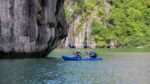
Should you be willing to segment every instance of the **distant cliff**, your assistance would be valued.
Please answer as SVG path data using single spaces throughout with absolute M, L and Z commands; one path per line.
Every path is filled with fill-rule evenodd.
M 95 48 L 97 47 L 97 43 L 93 37 L 92 35 L 93 29 L 93 23 L 96 18 L 100 23 L 101 21 L 102 23 L 101 18 L 99 14 L 99 10 L 102 6 L 105 10 L 102 10 L 106 13 L 109 13 L 110 11 L 110 4 L 108 2 L 100 0 L 101 1 L 84 0 L 80 1 L 76 0 L 77 1 L 71 0 L 66 0 L 65 3 L 65 9 L 67 18 L 69 25 L 69 31 L 68 36 L 64 42 L 64 46 L 67 47 L 69 46 L 79 48 Z
M 67 36 L 68 26 L 67 28 L 67 23 L 65 19 L 65 15 L 63 7 L 64 3 L 64 0 L 0 0 L 0 58 L 11 58 L 20 57 L 18 58 L 27 57 L 44 57 L 50 52 L 57 47 L 61 40 Z
M 90 6 L 85 6 L 85 5 L 90 3 L 85 3 L 86 1 L 88 2 L 87 0 L 77 1 L 79 0 L 73 1 L 75 0 L 66 0 L 65 3 L 65 9 L 67 18 L 69 25 L 69 31 L 68 36 L 64 42 L 64 45 L 63 46 L 67 47 L 72 46 L 70 47 L 82 48 L 86 48 L 90 47 L 91 48 L 95 48 L 96 46 L 96 42 L 91 38 L 92 28 L 92 23 L 94 18 L 100 18 L 97 15 L 97 11 L 98 11 L 97 9 L 93 10 L 89 9 Z M 95 7 L 97 7 L 96 4 Z M 88 9 L 88 13 L 87 11 Z
M 149 45 L 150 37 L 150 8 L 150 0 L 140 1 L 142 0 L 65 0 L 65 8 L 68 24 L 69 22 L 69 33 L 67 38 L 64 42 L 63 46 L 67 47 L 71 45 L 71 46 L 79 48 L 87 47 L 108 48 L 133 48 L 139 47 L 150 48 L 150 43 Z

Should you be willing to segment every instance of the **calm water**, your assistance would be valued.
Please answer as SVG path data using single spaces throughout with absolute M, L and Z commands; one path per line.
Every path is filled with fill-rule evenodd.
M 105 59 L 102 61 L 64 61 L 62 60 L 60 55 L 55 55 L 57 56 L 51 55 L 52 57 L 44 59 L 26 59 L 6 60 L 0 60 L 0 84 L 150 84 L 150 53 L 146 52 L 135 52 L 137 53 L 132 52 L 128 53 L 129 52 L 120 52 L 116 53 L 105 53 L 103 57 Z

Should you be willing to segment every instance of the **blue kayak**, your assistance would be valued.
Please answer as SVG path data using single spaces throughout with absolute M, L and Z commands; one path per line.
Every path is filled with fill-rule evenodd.
M 78 58 L 71 56 L 67 56 L 63 55 L 62 58 L 65 60 L 77 61 L 88 60 L 95 61 L 102 60 L 102 58 Z

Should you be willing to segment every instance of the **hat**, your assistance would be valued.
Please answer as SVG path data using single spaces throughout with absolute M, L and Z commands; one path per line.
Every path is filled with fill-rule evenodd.
M 75 50 L 79 52 L 81 50 Z

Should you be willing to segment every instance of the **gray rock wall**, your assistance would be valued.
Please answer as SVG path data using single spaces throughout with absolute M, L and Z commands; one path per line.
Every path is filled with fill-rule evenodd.
M 94 16 L 96 16 L 96 15 L 93 11 L 93 16 L 91 15 L 90 14 L 90 18 L 89 16 L 86 21 L 84 21 L 81 13 L 76 13 L 76 10 L 78 1 L 76 0 L 66 0 L 65 3 L 67 12 L 68 10 L 71 16 L 71 20 L 70 18 L 68 22 L 69 24 L 69 29 L 68 36 L 62 43 L 63 46 L 59 46 L 62 47 L 69 47 L 69 45 L 73 47 L 80 48 L 87 48 L 87 47 L 91 48 L 95 48 L 96 46 L 96 44 L 94 40 L 90 38 L 90 37 L 92 30 L 92 22 L 95 17 Z M 83 21 L 85 22 L 82 22 Z
M 78 25 L 80 24 L 81 20 L 81 16 L 78 16 L 77 19 L 76 19 L 70 23 L 69 29 L 68 36 L 66 39 L 65 43 L 65 47 L 68 47 L 69 43 L 71 45 L 73 45 L 77 48 L 88 48 L 86 47 L 91 48 L 95 48 L 96 46 L 95 40 L 94 42 L 91 38 L 90 40 L 91 28 L 92 23 L 93 19 L 92 21 L 93 18 L 87 20 L 86 23 L 84 23 L 81 31 L 77 32 Z
M 67 23 L 65 19 L 65 16 L 63 6 L 64 0 L 0 0 L 0 58 L 5 57 L 3 58 L 16 57 L 44 57 L 55 48 L 56 48 L 60 41 L 67 36 L 68 26 L 67 28 Z

